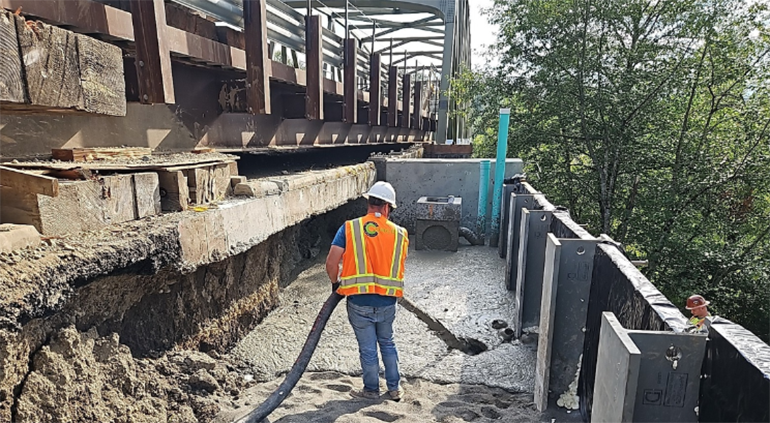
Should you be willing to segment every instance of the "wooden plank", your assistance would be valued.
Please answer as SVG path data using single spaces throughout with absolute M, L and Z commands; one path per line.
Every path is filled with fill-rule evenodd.
M 59 195 L 59 188 L 58 179 L 42 175 L 38 175 L 10 168 L 4 166 L 0 166 L 0 185 L 17 189 L 21 191 L 55 197 Z
M 390 127 L 394 127 L 398 126 L 398 67 L 390 65 L 388 75 L 388 113 L 387 111 L 388 120 L 387 125 Z
M 211 166 L 205 167 L 197 167 L 186 172 L 191 203 L 200 205 L 210 203 L 213 199 L 213 191 L 210 185 L 211 183 Z
M 419 130 L 422 128 L 422 119 L 420 106 L 422 102 L 422 88 L 423 82 L 417 81 L 414 85 L 414 107 L 413 116 L 411 124 L 411 128 Z
M 3 198 L 0 202 L 0 221 L 8 223 L 25 224 L 32 225 L 39 229 L 41 225 L 37 199 L 37 195 L 28 191 L 23 191 L 19 189 L 0 185 L 0 198 Z
M 344 95 L 343 93 L 344 108 L 343 121 L 350 124 L 355 124 L 357 121 L 357 103 L 358 99 L 357 78 L 357 63 L 358 43 L 357 39 L 352 38 L 345 41 Z
M 17 32 L 16 20 L 21 20 L 11 13 L 0 11 L 0 101 L 7 102 L 22 103 L 26 103 L 26 98 L 23 79 L 22 64 L 19 47 Z
M 166 21 L 168 25 L 202 37 L 214 40 L 219 40 L 217 30 L 216 24 L 192 13 L 186 8 L 171 2 L 165 3 Z
M 84 109 L 84 99 L 80 76 L 79 61 L 76 42 L 76 34 L 57 27 L 38 22 L 30 22 L 31 26 L 27 26 L 23 20 L 17 20 L 17 29 L 30 104 L 38 106 L 67 109 L 71 108 Z
M 229 165 L 236 162 L 232 161 L 222 161 L 220 160 L 215 162 L 210 162 L 212 161 L 207 162 L 190 165 L 182 165 L 162 168 L 162 170 L 171 172 L 180 171 L 185 171 L 198 168 L 210 167 L 216 165 L 221 164 L 225 164 Z
M 403 85 L 402 83 L 403 91 L 403 108 L 401 124 L 402 128 L 410 128 L 411 123 L 411 105 L 412 95 L 411 74 L 406 73 L 403 77 Z
M 242 50 L 246 50 L 245 42 L 245 38 L 244 33 L 225 26 L 217 26 L 216 28 L 219 42 L 223 43 L 231 47 L 234 47 Z
M 140 101 L 146 103 L 164 103 L 171 104 L 175 102 L 170 52 L 166 39 L 166 26 L 165 9 L 163 0 L 134 0 L 130 2 L 136 43 L 136 64 L 140 93 Z
M 322 51 L 322 29 L 320 20 L 320 16 L 310 16 L 306 18 L 306 44 L 307 60 L 306 69 L 307 73 L 306 96 L 306 118 L 312 120 L 324 120 L 323 107 L 323 75 L 321 71 L 323 58 Z
M 246 89 L 247 111 L 252 114 L 271 114 L 270 87 L 269 79 L 272 65 L 268 51 L 266 0 L 244 0 L 243 5 L 244 9 L 243 14 L 244 18 L 247 68 Z
M 213 189 L 213 201 L 222 201 L 232 192 L 230 170 L 228 164 L 221 164 L 213 167 L 211 174 L 211 185 Z
M 380 126 L 381 108 L 382 99 L 381 94 L 381 53 L 373 53 L 370 58 L 370 81 L 369 114 L 369 126 Z
M 148 156 L 152 154 L 152 149 L 141 147 L 135 147 L 131 148 L 82 148 L 60 149 L 52 149 L 52 155 L 53 159 L 65 161 L 84 162 L 88 162 L 102 160 L 112 160 L 124 158 L 140 158 L 144 156 Z
M 157 173 L 153 172 L 146 173 L 140 173 L 132 175 L 133 177 L 134 196 L 136 199 L 136 218 L 140 219 L 149 216 L 161 214 L 161 203 L 159 177 Z
M 160 189 L 161 203 L 161 209 L 164 211 L 182 211 L 186 210 L 189 204 L 189 191 L 187 179 L 183 171 L 174 171 L 170 172 L 162 171 L 158 173 Z
M 0 0 L 0 7 L 13 11 L 21 8 L 23 16 L 33 16 L 58 25 L 65 25 L 83 33 L 100 34 L 107 35 L 113 38 L 126 41 L 134 41 L 134 35 L 131 17 L 131 13 L 91 0 L 71 0 L 61 1 L 39 0 Z
M 106 191 L 104 209 L 105 221 L 108 223 L 116 222 L 115 223 L 128 221 L 137 219 L 137 204 L 134 186 L 134 180 L 132 175 L 112 175 L 104 178 Z
M 83 92 L 84 110 L 88 112 L 117 116 L 126 116 L 126 92 L 123 63 L 123 54 L 120 48 L 111 44 L 97 40 L 88 36 L 79 34 L 76 36 L 81 85 Z
M 229 161 L 231 162 L 227 162 L 229 171 L 230 176 L 235 176 L 239 175 L 238 166 L 237 162 L 235 161 Z
M 181 30 L 173 27 L 167 26 L 165 31 L 166 35 L 166 41 L 170 52 L 177 56 L 188 57 L 210 64 L 220 66 L 246 71 L 246 58 L 244 50 L 234 47 L 193 34 Z

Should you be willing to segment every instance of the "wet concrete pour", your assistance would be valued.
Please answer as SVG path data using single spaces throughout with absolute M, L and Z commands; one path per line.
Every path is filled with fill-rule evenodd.
M 536 349 L 535 344 L 525 345 L 518 341 L 504 342 L 499 329 L 493 328 L 493 320 L 512 322 L 513 296 L 504 287 L 504 263 L 492 248 L 461 246 L 458 253 L 411 251 L 407 261 L 406 296 L 430 317 L 439 321 L 457 337 L 482 341 L 488 350 L 475 356 L 451 349 L 415 315 L 400 307 L 394 328 L 397 345 L 399 349 L 402 375 L 408 380 L 415 378 L 442 384 L 458 383 L 502 388 L 512 392 L 533 392 Z M 319 263 L 301 274 L 280 296 L 281 306 L 272 313 L 232 351 L 232 356 L 251 368 L 257 380 L 267 382 L 287 372 L 298 355 L 317 313 L 331 289 L 323 264 Z M 354 334 L 348 325 L 344 302 L 334 311 L 307 371 L 332 371 L 350 375 L 360 375 L 360 367 Z

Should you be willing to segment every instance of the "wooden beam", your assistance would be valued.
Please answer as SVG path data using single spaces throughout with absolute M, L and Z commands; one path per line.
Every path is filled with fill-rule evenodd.
M 0 185 L 12 188 L 24 193 L 41 194 L 52 197 L 59 196 L 59 190 L 58 179 L 52 177 L 30 173 L 2 166 L 0 166 Z
M 345 40 L 344 91 L 343 97 L 344 107 L 343 122 L 354 124 L 357 120 L 357 103 L 358 99 L 357 84 L 357 66 L 358 40 L 354 38 Z
M 245 31 L 246 55 L 247 66 L 246 93 L 247 107 L 250 114 L 270 114 L 271 110 L 269 77 L 271 70 L 271 62 L 268 52 L 266 0 L 244 0 L 243 11 Z
M 171 104 L 175 102 L 170 53 L 166 37 L 166 26 L 165 9 L 163 0 L 130 0 L 137 54 L 136 65 L 139 84 L 140 101 L 144 103 L 164 103 Z
M 411 74 L 406 73 L 403 77 L 403 108 L 401 126 L 404 128 L 410 128 L 411 116 L 411 103 L 412 97 Z
M 306 97 L 306 118 L 313 120 L 323 120 L 323 76 L 321 71 L 323 58 L 322 53 L 322 28 L 320 20 L 320 16 L 308 16 L 306 19 L 306 52 L 307 62 L 306 66 L 307 74 Z
M 380 122 L 382 97 L 381 96 L 381 53 L 375 53 L 370 56 L 370 87 L 369 110 L 369 126 L 379 126 Z
M 417 81 L 414 85 L 414 108 L 411 128 L 419 130 L 422 128 L 422 115 L 421 111 L 422 95 L 422 89 L 423 81 Z
M 25 87 L 24 82 L 22 60 L 20 54 L 20 49 L 17 31 L 17 21 L 21 19 L 11 13 L 0 10 L 0 81 L 0 102 L 26 103 Z
M 387 125 L 391 127 L 396 127 L 398 124 L 398 67 L 394 66 L 389 66 L 388 85 L 388 113 L 387 111 L 388 120 Z
M 91 0 L 70 0 L 62 1 L 40 0 L 0 0 L 0 7 L 13 11 L 21 8 L 23 16 L 32 16 L 53 24 L 70 26 L 74 31 L 89 34 L 102 34 L 121 40 L 134 41 L 134 34 L 131 13 Z
M 166 35 L 166 40 L 170 53 L 179 56 L 193 58 L 209 64 L 246 71 L 246 56 L 244 50 L 219 42 L 215 41 L 168 26 L 165 31 Z

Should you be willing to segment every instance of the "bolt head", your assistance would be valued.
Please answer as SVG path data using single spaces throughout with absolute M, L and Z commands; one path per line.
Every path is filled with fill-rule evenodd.
M 144 93 L 143 98 L 145 101 L 149 99 L 149 97 L 146 93 L 145 95 Z
M 146 66 L 145 65 L 144 61 L 139 60 L 141 61 L 139 61 L 139 66 L 142 67 Z

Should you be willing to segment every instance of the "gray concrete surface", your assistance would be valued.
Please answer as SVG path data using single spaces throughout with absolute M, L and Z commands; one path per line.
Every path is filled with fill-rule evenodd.
M 474 384 L 501 388 L 515 392 L 533 392 L 536 345 L 505 342 L 492 324 L 493 320 L 512 321 L 512 295 L 503 287 L 505 263 L 493 248 L 461 246 L 457 253 L 411 251 L 407 262 L 406 295 L 424 311 L 441 322 L 458 337 L 473 338 L 483 342 L 489 350 L 473 357 L 449 348 L 422 321 L 400 306 L 395 324 L 396 342 L 399 350 L 402 375 L 408 380 L 418 378 L 432 382 Z M 330 286 L 323 264 L 319 263 L 299 276 L 300 277 L 280 294 L 281 306 L 272 313 L 232 351 L 232 355 L 252 369 L 257 380 L 268 381 L 288 371 L 299 353 L 318 311 L 330 292 Z M 350 375 L 361 375 L 356 342 L 348 322 L 344 302 L 333 313 L 307 371 L 334 371 Z
M 476 225 L 479 194 L 480 159 L 388 159 L 385 168 L 385 179 L 393 185 L 397 192 L 399 208 L 395 210 L 392 217 L 395 222 L 413 232 L 417 202 L 421 196 L 450 196 L 462 197 L 463 210 L 461 225 L 474 229 Z M 524 162 L 520 159 L 507 159 L 505 177 L 509 178 L 523 171 Z M 491 222 L 491 215 L 495 169 L 494 159 L 491 159 L 487 214 L 487 222 Z

